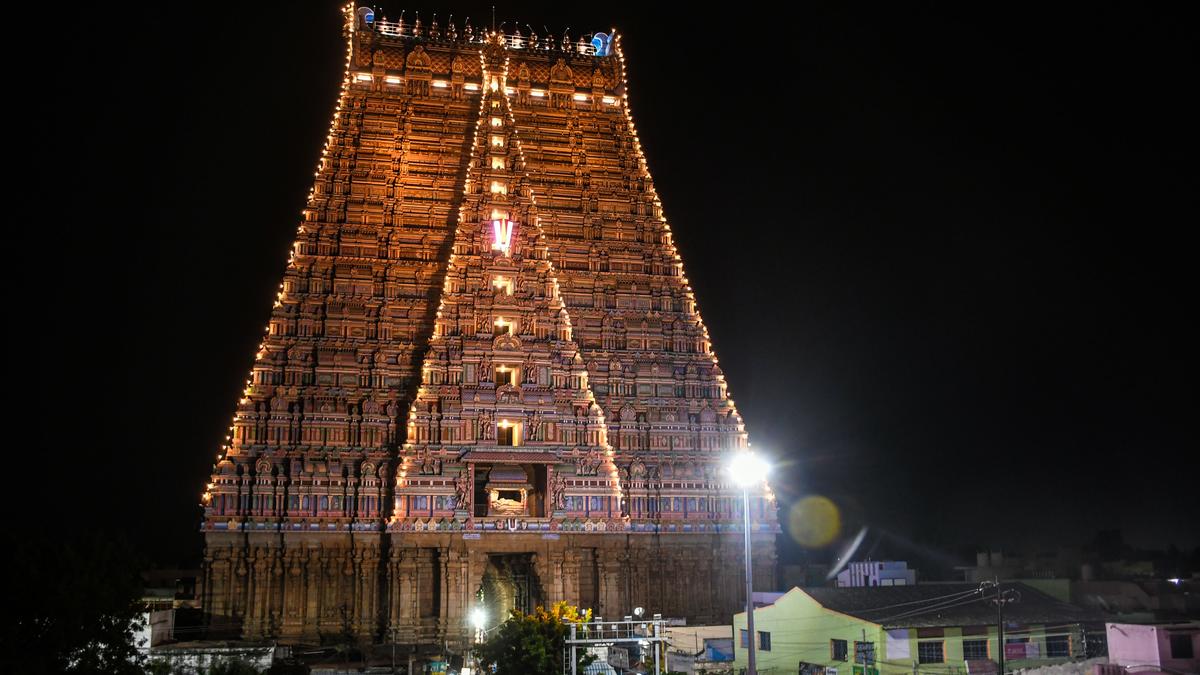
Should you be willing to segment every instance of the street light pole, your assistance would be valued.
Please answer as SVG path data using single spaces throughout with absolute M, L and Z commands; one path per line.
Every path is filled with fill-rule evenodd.
M 743 520 L 746 591 L 745 600 L 746 604 L 748 663 L 747 675 L 757 675 L 755 659 L 755 633 L 753 619 L 753 588 L 750 504 L 749 490 L 753 486 L 760 486 L 765 479 L 769 470 L 768 464 L 761 458 L 749 451 L 735 453 L 728 468 L 733 479 L 743 489 Z
M 745 576 L 746 582 L 746 602 L 748 645 L 748 664 L 747 675 L 757 675 L 755 659 L 755 637 L 753 613 L 753 588 L 751 554 L 749 486 L 745 485 L 743 489 Z

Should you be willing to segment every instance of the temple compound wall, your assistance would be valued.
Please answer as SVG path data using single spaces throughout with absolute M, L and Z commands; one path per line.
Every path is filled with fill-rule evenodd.
M 665 219 L 629 112 L 621 37 L 597 32 L 583 40 L 385 21 L 349 5 L 345 10 L 346 72 L 327 140 L 263 340 L 205 492 L 204 604 L 213 634 L 315 644 L 346 637 L 407 645 L 416 650 L 462 649 L 470 636 L 467 612 L 481 606 L 497 621 L 509 610 L 564 600 L 614 619 L 637 607 L 696 623 L 726 623 L 744 602 L 742 493 L 720 468 L 749 445 Z M 755 581 L 764 589 L 774 585 L 776 512 L 768 485 L 750 490 Z

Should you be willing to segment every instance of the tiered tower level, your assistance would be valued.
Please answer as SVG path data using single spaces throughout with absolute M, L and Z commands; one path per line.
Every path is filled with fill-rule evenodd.
M 204 604 L 214 631 L 310 643 L 352 632 L 364 639 L 405 644 L 431 652 L 466 645 L 469 610 L 483 604 L 494 619 L 505 609 L 566 600 L 614 619 L 638 606 L 695 623 L 726 623 L 744 600 L 741 494 L 720 468 L 748 443 L 662 212 L 630 115 L 620 37 L 600 35 L 592 42 L 374 20 L 365 11 L 346 7 L 347 68 L 334 119 L 264 338 L 204 499 L 206 540 Z M 773 497 L 765 486 L 752 492 L 755 579 L 768 588 L 774 579 L 776 518 Z

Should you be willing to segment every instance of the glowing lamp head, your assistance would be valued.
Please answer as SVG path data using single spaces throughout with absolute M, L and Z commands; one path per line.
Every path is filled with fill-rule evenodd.
M 476 629 L 481 630 L 484 628 L 486 617 L 485 611 L 480 607 L 476 607 L 471 611 L 470 616 L 471 623 Z
M 761 456 L 748 451 L 735 454 L 728 467 L 730 473 L 735 483 L 744 488 L 750 487 L 760 483 L 765 479 L 770 469 L 769 465 Z
M 641 618 L 644 614 L 645 610 L 641 607 L 637 607 L 632 611 L 636 617 Z

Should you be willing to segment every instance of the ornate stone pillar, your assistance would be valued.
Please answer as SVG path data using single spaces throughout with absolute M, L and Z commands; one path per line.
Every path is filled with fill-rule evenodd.
M 397 621 L 393 624 L 396 628 L 398 641 L 405 642 L 415 642 L 417 638 L 417 627 L 419 623 L 419 615 L 417 586 L 419 577 L 419 558 L 417 549 L 405 548 L 400 550 L 400 555 L 397 566 L 398 578 L 394 589 L 397 596 Z
M 401 577 L 400 563 L 405 551 L 393 544 L 389 549 L 389 555 L 386 568 L 387 590 L 386 596 L 387 608 L 385 638 L 390 642 L 393 636 L 392 632 L 399 628 L 401 605 L 401 595 L 400 591 Z
M 619 553 L 601 547 L 597 552 L 598 578 L 599 584 L 598 601 L 598 612 L 607 619 L 615 619 L 624 615 L 627 610 L 623 606 L 623 572 L 625 567 L 619 557 Z
M 562 576 L 562 594 L 559 600 L 565 600 L 569 604 L 577 606 L 580 602 L 580 590 L 579 586 L 580 574 L 580 567 L 582 563 L 582 557 L 576 549 L 568 548 L 563 551 Z
M 566 580 L 566 564 L 564 560 L 564 553 L 560 550 L 548 552 L 549 567 L 552 571 L 552 578 L 541 580 L 546 593 L 546 603 L 551 604 L 563 601 L 567 595 L 565 590 Z
M 302 588 L 304 581 L 303 575 L 304 571 L 297 551 L 285 549 L 284 596 L 283 635 L 288 638 L 298 637 L 302 631 L 303 615 L 302 603 L 303 599 Z
M 445 559 L 445 572 L 443 590 L 442 618 L 447 640 L 466 640 L 468 636 L 467 616 L 471 597 L 467 587 L 469 581 L 468 570 L 469 557 L 467 552 L 448 547 L 443 549 L 443 555 Z

